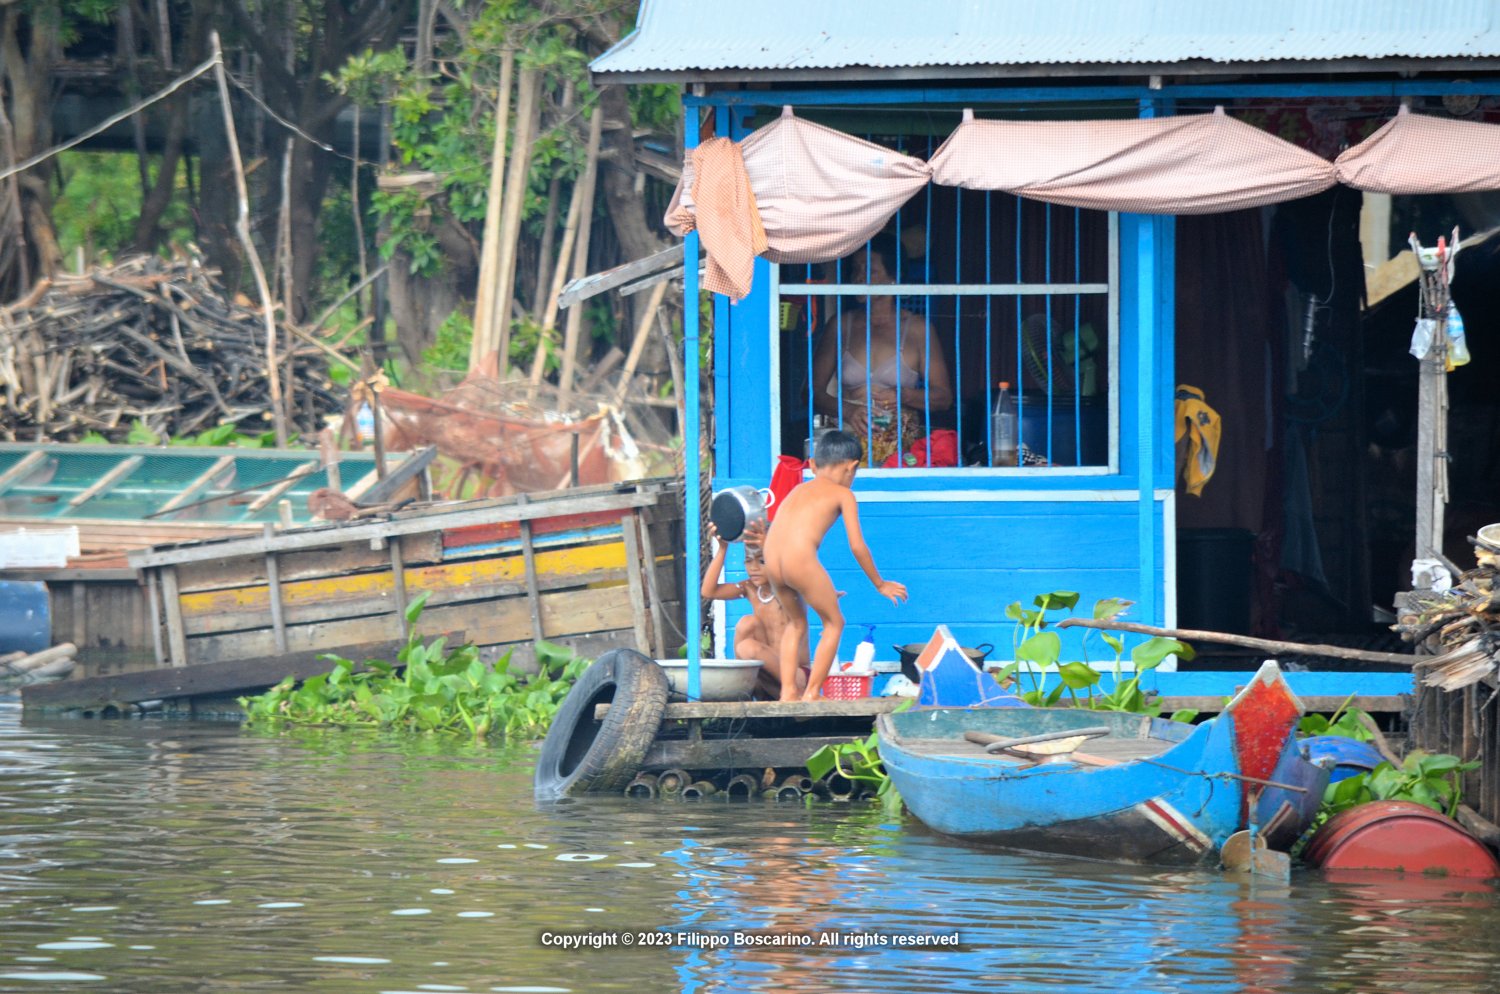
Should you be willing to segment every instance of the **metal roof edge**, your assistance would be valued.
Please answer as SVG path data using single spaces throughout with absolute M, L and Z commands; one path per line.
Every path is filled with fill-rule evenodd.
M 897 67 L 851 66 L 836 68 L 808 68 L 600 71 L 591 70 L 591 78 L 596 84 L 733 83 L 928 81 L 986 78 L 1011 81 L 1059 78 L 1077 79 L 1102 76 L 1124 76 L 1277 75 L 1435 72 L 1500 73 L 1500 56 L 1489 57 L 1387 58 L 1350 57 L 1345 59 L 1226 62 L 1203 60 L 1169 63 L 1053 63 L 942 65 Z

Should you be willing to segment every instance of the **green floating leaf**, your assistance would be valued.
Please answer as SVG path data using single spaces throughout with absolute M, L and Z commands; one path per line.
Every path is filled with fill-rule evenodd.
M 1073 690 L 1082 690 L 1093 686 L 1099 682 L 1100 674 L 1087 664 L 1080 662 L 1068 662 L 1061 664 L 1058 668 L 1058 674 L 1064 685 Z
M 1079 592 L 1069 591 L 1055 591 L 1049 593 L 1036 596 L 1033 601 L 1034 605 L 1043 610 L 1054 608 L 1072 609 L 1077 603 L 1080 597 Z
M 1117 598 L 1105 598 L 1096 602 L 1093 609 L 1093 619 L 1098 620 L 1109 620 L 1117 617 L 1133 605 L 1133 601 Z
M 1016 649 L 1017 658 L 1044 667 L 1054 664 L 1059 658 L 1061 645 L 1059 636 L 1053 632 L 1040 632 L 1024 640 Z
M 1192 657 L 1183 653 L 1188 650 L 1185 644 L 1175 639 L 1157 637 L 1153 637 L 1131 650 L 1131 658 L 1138 672 L 1143 672 L 1158 667 L 1167 656 L 1176 654 L 1185 659 Z

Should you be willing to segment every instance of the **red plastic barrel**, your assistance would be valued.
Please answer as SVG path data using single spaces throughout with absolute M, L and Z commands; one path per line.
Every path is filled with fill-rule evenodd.
M 1500 864 L 1485 846 L 1453 820 L 1422 805 L 1406 801 L 1377 801 L 1358 806 L 1334 816 L 1314 834 L 1303 855 L 1310 864 L 1330 870 L 1379 870 L 1459 877 L 1482 878 L 1500 877 Z

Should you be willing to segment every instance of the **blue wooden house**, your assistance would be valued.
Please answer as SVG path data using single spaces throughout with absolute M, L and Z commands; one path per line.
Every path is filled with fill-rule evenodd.
M 872 624 L 884 659 L 891 644 L 923 641 L 943 622 L 964 645 L 998 644 L 990 658 L 1011 659 L 1014 625 L 1005 608 L 1051 590 L 1079 591 L 1081 612 L 1103 597 L 1133 600 L 1129 619 L 1155 625 L 1249 626 L 1179 612 L 1190 597 L 1252 599 L 1251 537 L 1279 533 L 1281 564 L 1296 553 L 1295 452 L 1309 441 L 1288 402 L 1321 354 L 1345 371 L 1359 368 L 1359 192 L 1331 184 L 1320 194 L 1232 211 L 1150 212 L 1078 206 L 1029 195 L 926 183 L 883 226 L 896 250 L 880 280 L 864 254 L 811 263 L 756 260 L 751 291 L 739 301 L 716 295 L 712 323 L 715 387 L 712 411 L 688 409 L 687 439 L 713 421 L 713 487 L 766 485 L 779 455 L 801 456 L 820 414 L 837 420 L 872 397 L 880 307 L 920 341 L 909 379 L 898 367 L 893 386 L 918 398 L 896 403 L 926 439 L 948 431 L 956 465 L 864 466 L 855 484 L 866 536 L 882 572 L 909 585 L 911 600 L 898 609 L 874 595 L 836 528 L 823 547 L 847 617 L 842 659 Z M 788 113 L 898 155 L 929 161 L 965 120 L 1094 122 L 1226 113 L 1330 161 L 1407 107 L 1427 114 L 1485 122 L 1500 87 L 1500 27 L 1491 4 L 1273 1 L 1253 4 L 974 0 L 714 3 L 642 0 L 636 31 L 592 64 L 600 83 L 682 83 L 687 150 L 714 136 L 742 139 Z M 1177 385 L 1196 385 L 1224 421 L 1218 471 L 1197 498 L 1178 481 Z M 1004 464 L 994 444 L 991 416 L 1000 382 L 1010 383 L 1031 465 Z M 1302 693 L 1409 691 L 1409 674 L 1363 673 L 1324 680 L 1300 673 Z M 1162 673 L 1162 689 L 1180 693 L 1227 693 L 1241 674 Z M 696 355 L 699 236 L 688 235 L 686 354 Z M 1222 535 L 1246 536 L 1221 569 L 1202 544 Z M 1034 154 L 1022 144 L 990 149 L 996 162 Z M 1179 539 L 1198 545 L 1188 571 Z M 700 571 L 690 538 L 688 575 Z M 873 443 L 871 417 L 858 425 Z

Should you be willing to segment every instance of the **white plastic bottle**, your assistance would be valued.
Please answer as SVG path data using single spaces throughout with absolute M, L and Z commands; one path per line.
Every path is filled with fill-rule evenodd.
M 1000 381 L 998 385 L 999 389 L 993 410 L 991 427 L 992 433 L 991 441 L 994 466 L 1018 466 L 1018 429 L 1016 409 L 1010 391 L 1009 381 Z
M 874 633 L 875 626 L 869 625 L 865 637 L 856 648 L 850 671 L 855 673 L 864 674 L 872 672 L 875 653 Z

